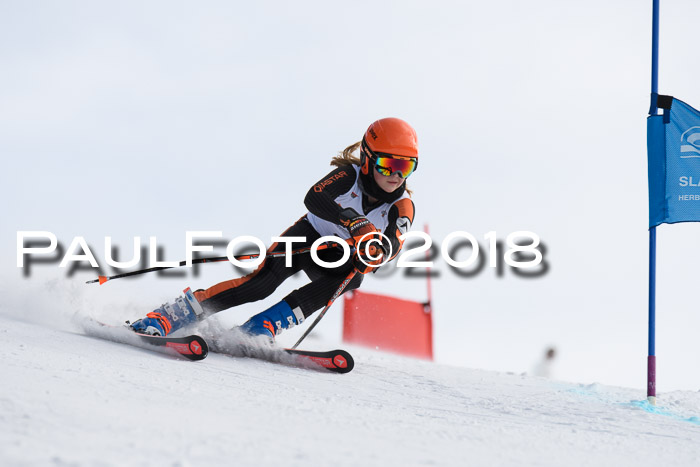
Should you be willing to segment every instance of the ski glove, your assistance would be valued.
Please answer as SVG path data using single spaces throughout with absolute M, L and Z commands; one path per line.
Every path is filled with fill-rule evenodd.
M 353 264 L 357 271 L 362 274 L 366 274 L 370 272 L 376 272 L 380 266 L 384 263 L 384 259 L 385 253 L 384 249 L 379 242 L 374 241 L 370 243 L 366 240 L 361 243 L 360 248 L 356 248 L 353 258 Z
M 347 208 L 340 212 L 340 222 L 348 231 L 355 245 L 361 240 L 363 236 L 373 233 L 378 232 L 376 228 L 366 217 L 361 215 L 351 208 Z M 371 237 L 368 235 L 367 239 Z
M 353 257 L 353 264 L 360 274 L 364 274 L 376 270 L 384 261 L 385 250 L 382 244 L 383 238 L 381 234 L 376 228 L 366 217 L 361 215 L 351 208 L 347 208 L 342 211 L 340 217 L 341 222 L 347 229 L 353 240 L 355 248 L 355 253 Z

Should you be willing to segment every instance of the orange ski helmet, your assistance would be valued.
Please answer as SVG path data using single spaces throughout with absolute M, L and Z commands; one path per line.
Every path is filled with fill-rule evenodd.
M 368 128 L 362 140 L 361 163 L 362 173 L 366 175 L 369 171 L 369 159 L 373 156 L 378 155 L 408 157 L 418 159 L 418 150 L 417 135 L 414 129 L 406 122 L 397 118 L 383 118 L 372 123 Z

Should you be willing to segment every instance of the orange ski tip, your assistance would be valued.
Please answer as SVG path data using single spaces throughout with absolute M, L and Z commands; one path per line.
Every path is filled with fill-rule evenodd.
M 108 279 L 106 276 L 98 276 L 99 280 L 99 284 L 101 285 L 109 280 Z

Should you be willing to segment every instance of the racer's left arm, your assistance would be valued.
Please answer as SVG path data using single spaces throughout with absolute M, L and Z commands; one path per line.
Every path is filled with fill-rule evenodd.
M 402 248 L 403 242 L 399 237 L 409 231 L 414 220 L 415 208 L 414 204 L 411 199 L 407 197 L 399 200 L 391 206 L 388 215 L 388 223 L 387 227 L 383 233 L 391 245 L 391 257 L 389 261 L 396 257 Z M 385 252 L 389 255 L 389 250 Z

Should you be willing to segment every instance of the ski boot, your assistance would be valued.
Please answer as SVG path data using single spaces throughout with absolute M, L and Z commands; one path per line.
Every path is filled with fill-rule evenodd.
M 159 308 L 147 314 L 147 316 L 132 323 L 127 322 L 128 326 L 134 331 L 141 334 L 147 334 L 157 336 L 165 336 L 179 329 L 196 321 L 198 317 L 203 315 L 203 309 L 193 294 L 190 288 L 184 290 L 184 297 L 178 297 L 172 304 L 166 303 Z
M 242 325 L 240 329 L 250 335 L 255 336 L 261 335 L 268 337 L 273 341 L 276 335 L 282 332 L 282 330 L 290 328 L 304 321 L 304 315 L 299 307 L 293 310 L 287 302 L 283 300 L 264 311 L 255 315 Z

